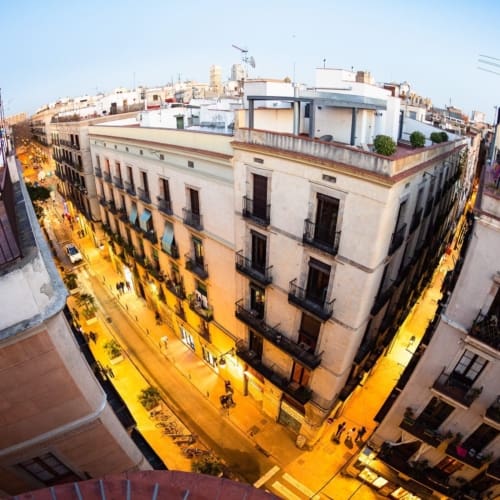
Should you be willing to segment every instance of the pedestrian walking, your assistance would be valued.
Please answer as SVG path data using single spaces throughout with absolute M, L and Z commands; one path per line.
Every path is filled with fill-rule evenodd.
M 339 440 L 341 436 L 344 431 L 346 426 L 346 422 L 344 421 L 338 425 L 337 430 L 335 435 L 335 439 L 338 440 Z
M 168 337 L 166 336 L 162 336 L 160 339 L 159 346 L 160 344 L 160 350 L 162 347 L 166 349 L 168 346 Z
M 227 380 L 223 383 L 225 383 L 225 389 L 227 394 L 232 394 L 234 391 L 229 380 Z
M 116 285 L 116 289 L 119 294 L 120 292 L 120 282 L 117 282 Z
M 155 311 L 155 317 L 156 325 L 161 325 L 162 323 L 161 315 L 160 315 L 158 311 Z
M 95 332 L 91 331 L 90 330 L 89 335 L 90 338 L 95 344 L 97 340 L 97 334 Z
M 352 440 L 351 435 L 355 433 L 356 432 L 356 428 L 354 426 L 352 429 L 347 431 L 346 437 L 345 439 L 346 441 L 350 441 Z
M 131 285 L 129 281 L 126 281 L 125 283 L 127 288 L 127 292 L 128 290 L 130 293 L 131 288 Z
M 362 441 L 363 437 L 367 431 L 367 430 L 363 425 L 358 431 L 356 437 L 356 441 Z

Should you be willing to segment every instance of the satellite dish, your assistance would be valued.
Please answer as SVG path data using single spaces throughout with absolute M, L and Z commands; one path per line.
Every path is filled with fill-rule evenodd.
M 255 68 L 255 60 L 253 56 L 251 56 L 248 61 L 251 67 L 254 68 Z

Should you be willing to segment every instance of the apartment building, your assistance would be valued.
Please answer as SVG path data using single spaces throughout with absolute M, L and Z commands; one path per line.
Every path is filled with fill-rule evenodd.
M 3 425 L 0 435 L 0 491 L 7 496 L 65 482 L 98 477 L 111 473 L 151 469 L 142 454 L 132 441 L 111 408 L 106 396 L 80 350 L 64 313 L 67 291 L 57 272 L 51 255 L 36 219 L 26 188 L 19 178 L 19 170 L 13 155 L 7 158 L 2 153 L 0 163 L 0 216 L 2 221 L 0 233 L 0 295 L 3 304 L 0 319 L 1 395 L 0 419 Z
M 488 166 L 483 173 L 474 211 L 467 218 L 463 235 L 463 244 L 454 270 L 447 275 L 443 287 L 443 301 L 415 353 L 414 358 L 401 377 L 394 392 L 379 413 L 379 426 L 354 466 L 364 479 L 377 484 L 376 488 L 393 491 L 398 487 L 413 494 L 412 498 L 460 498 L 464 499 L 495 498 L 500 494 L 500 403 L 498 390 L 500 349 L 498 319 L 500 315 L 500 283 L 498 251 L 500 244 L 500 200 L 493 167 Z
M 241 393 L 258 401 L 264 413 L 294 430 L 302 442 L 315 443 L 327 418 L 338 410 L 388 346 L 431 274 L 451 236 L 459 213 L 459 187 L 465 174 L 467 140 L 453 135 L 448 142 L 417 150 L 401 144 L 391 158 L 373 153 L 371 145 L 376 134 L 386 134 L 397 140 L 403 126 L 408 134 L 412 123 L 401 119 L 401 100 L 363 75 L 341 70 L 319 69 L 315 90 L 298 89 L 283 81 L 247 81 L 245 87 L 246 109 L 236 112 L 234 136 L 196 128 L 180 130 L 132 126 L 126 122 L 89 127 L 89 140 L 110 254 L 122 276 L 163 316 L 169 328 Z

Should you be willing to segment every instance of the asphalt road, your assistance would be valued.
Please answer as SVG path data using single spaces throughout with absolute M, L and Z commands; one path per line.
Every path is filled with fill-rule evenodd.
M 168 406 L 191 432 L 197 435 L 202 442 L 224 460 L 231 471 L 249 483 L 253 483 L 275 465 L 277 464 L 258 450 L 254 442 L 236 427 L 197 390 L 152 344 L 141 330 L 121 307 L 109 291 L 96 276 L 85 273 L 88 277 L 88 281 L 105 317 L 105 323 L 114 333 L 137 368 L 151 385 L 160 389 Z

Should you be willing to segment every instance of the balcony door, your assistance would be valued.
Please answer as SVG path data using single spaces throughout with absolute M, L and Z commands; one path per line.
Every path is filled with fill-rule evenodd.
M 319 242 L 328 245 L 332 245 L 335 240 L 335 236 L 337 225 L 339 205 L 339 200 L 334 198 L 329 197 L 322 194 L 317 194 L 317 206 L 315 224 L 314 239 Z
M 253 174 L 253 215 L 263 220 L 267 219 L 267 197 L 268 181 L 267 177 L 255 174 Z
M 490 426 L 486 424 L 482 424 L 464 441 L 462 446 L 468 450 L 474 450 L 479 453 L 482 450 L 496 438 L 499 432 L 499 431 Z
M 195 215 L 200 215 L 200 211 L 199 194 L 197 190 L 193 189 L 189 189 L 189 193 L 190 209 L 192 214 Z
M 312 316 L 305 313 L 303 313 L 299 330 L 299 344 L 302 344 L 308 348 L 307 350 L 311 352 L 315 351 L 321 326 L 321 322 Z
M 262 358 L 263 346 L 263 340 L 261 336 L 256 333 L 252 331 L 250 331 L 249 345 L 249 349 L 255 353 L 255 358 L 260 360 Z
M 306 298 L 316 304 L 323 306 L 325 301 L 329 283 L 331 266 L 325 264 L 321 262 L 311 258 L 309 264 L 309 269 L 306 292 Z
M 310 377 L 310 370 L 306 369 L 306 368 L 299 364 L 294 362 L 293 368 L 292 369 L 292 373 L 291 382 L 297 384 L 302 387 L 307 387 Z
M 201 240 L 193 237 L 192 239 L 193 243 L 194 257 L 195 262 L 199 267 L 203 268 L 204 266 L 204 259 L 203 244 Z
M 265 273 L 266 263 L 266 256 L 267 238 L 259 233 L 253 231 L 251 232 L 252 242 L 252 255 L 251 264 L 252 268 L 259 272 L 263 274 Z
M 265 297 L 265 289 L 253 283 L 250 283 L 250 308 L 252 315 L 259 319 L 264 319 Z
M 417 422 L 432 430 L 437 430 L 453 411 L 454 407 L 439 399 L 440 398 L 433 397 L 422 412 L 417 419 Z

